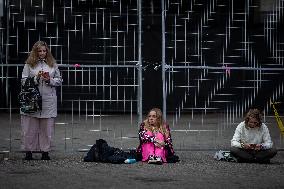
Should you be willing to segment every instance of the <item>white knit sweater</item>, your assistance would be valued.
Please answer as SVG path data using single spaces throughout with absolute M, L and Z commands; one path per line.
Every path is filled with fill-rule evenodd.
M 255 144 L 261 144 L 263 149 L 268 149 L 272 148 L 273 144 L 273 143 L 270 136 L 269 131 L 267 127 L 263 122 L 260 127 L 254 128 L 250 128 L 245 126 L 245 122 L 243 121 L 238 125 L 236 129 L 233 137 L 231 141 L 231 146 L 241 148 L 241 141 L 242 143 Z

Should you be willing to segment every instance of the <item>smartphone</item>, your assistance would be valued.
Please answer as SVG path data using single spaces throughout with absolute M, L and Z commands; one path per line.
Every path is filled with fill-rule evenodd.
M 49 72 L 43 72 L 42 76 L 43 74 L 43 77 L 48 78 L 49 76 Z

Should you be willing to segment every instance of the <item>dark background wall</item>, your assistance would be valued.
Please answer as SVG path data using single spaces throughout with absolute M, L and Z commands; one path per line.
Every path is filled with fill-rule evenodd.
M 241 113 L 253 106 L 259 107 L 271 113 L 270 100 L 283 102 L 283 69 L 283 1 L 277 0 L 264 1 L 260 0 L 241 0 L 237 1 L 205 0 L 186 1 L 182 0 L 170 0 L 165 2 L 165 61 L 167 66 L 165 86 L 167 111 L 176 113 L 180 112 L 237 111 Z M 1 52 L 0 105 L 1 111 L 18 111 L 16 96 L 20 89 L 19 81 L 23 64 L 34 42 L 41 40 L 47 41 L 60 67 L 64 81 L 63 87 L 58 88 L 59 100 L 59 111 L 128 112 L 137 112 L 138 78 L 138 30 L 139 22 L 138 1 L 128 0 L 123 1 L 95 0 L 80 1 L 76 0 L 66 1 L 26 0 L 18 1 L 4 1 L 4 15 L 1 19 Z M 161 1 L 142 1 L 142 67 L 143 91 L 142 95 L 143 111 L 156 107 L 163 108 L 162 73 L 162 12 Z M 284 110 L 283 104 L 278 104 L 279 112 Z M 74 67 L 78 63 L 81 67 Z

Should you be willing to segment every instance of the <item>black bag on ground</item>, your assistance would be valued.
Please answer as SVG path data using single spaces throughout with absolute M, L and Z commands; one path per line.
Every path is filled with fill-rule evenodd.
M 19 92 L 18 98 L 20 106 L 20 110 L 25 113 L 34 113 L 38 111 L 42 110 L 42 98 L 39 91 L 38 87 L 36 86 L 34 82 L 34 78 L 28 77 L 25 82 L 24 86 L 22 86 L 20 93 Z
M 135 150 L 128 152 L 126 152 L 118 148 L 110 147 L 105 140 L 101 139 L 97 140 L 96 139 L 96 144 L 94 144 L 88 152 L 84 159 L 85 162 L 100 162 L 117 164 L 124 163 L 125 160 L 128 159 L 136 159 L 136 152 Z

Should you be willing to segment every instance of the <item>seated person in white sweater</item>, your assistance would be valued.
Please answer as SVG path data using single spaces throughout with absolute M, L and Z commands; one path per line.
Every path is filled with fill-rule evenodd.
M 277 149 L 273 148 L 273 143 L 270 136 L 269 131 L 266 125 L 261 122 L 262 118 L 261 112 L 257 109 L 250 109 L 246 115 L 245 120 L 238 125 L 236 129 L 233 137 L 231 141 L 231 154 L 237 158 L 239 162 L 249 162 L 266 163 L 270 163 L 270 159 L 274 157 L 277 153 Z

